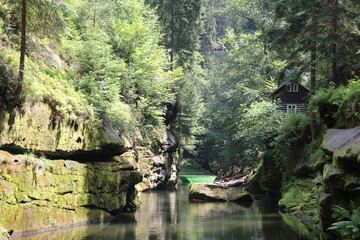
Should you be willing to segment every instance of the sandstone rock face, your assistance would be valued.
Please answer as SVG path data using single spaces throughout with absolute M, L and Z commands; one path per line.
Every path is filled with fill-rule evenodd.
M 164 151 L 159 154 L 154 153 L 146 147 L 135 147 L 135 150 L 138 155 L 138 161 L 140 170 L 143 175 L 143 181 L 136 186 L 138 191 L 144 191 L 156 189 L 173 188 L 176 186 L 178 173 L 176 165 L 177 159 L 175 158 L 171 158 L 170 153 Z
M 341 205 L 349 209 L 352 201 L 356 206 L 360 206 L 360 191 L 356 189 L 360 188 L 360 127 L 352 129 L 330 129 L 326 134 L 322 146 L 323 151 L 331 157 L 332 157 L 332 161 L 324 166 L 323 174 L 325 191 L 324 192 L 320 202 L 321 212 L 321 216 L 323 224 L 323 228 L 326 229 L 331 226 L 334 221 L 331 216 L 333 211 L 332 208 L 336 205 Z
M 176 185 L 177 179 L 177 157 L 176 153 L 177 145 L 176 138 L 169 132 L 165 130 L 154 129 L 154 134 L 150 134 L 147 138 L 142 136 L 140 130 L 134 133 L 133 140 L 105 125 L 99 126 L 92 123 L 85 119 L 79 119 L 75 121 L 69 121 L 59 118 L 47 104 L 41 103 L 24 103 L 23 109 L 9 113 L 0 111 L 0 149 L 5 150 L 0 152 L 0 232 L 8 233 L 12 231 L 18 233 L 53 228 L 103 219 L 110 216 L 135 207 L 137 196 L 137 189 L 146 190 Z M 21 153 L 30 152 L 34 154 L 22 155 L 11 155 L 9 151 Z M 69 158 L 74 160 L 60 160 Z M 59 159 L 50 160 L 45 158 Z
M 133 143 L 128 137 L 120 135 L 109 127 L 105 126 L 101 126 L 101 128 L 96 128 L 89 122 L 83 119 L 78 121 L 67 121 L 63 119 L 59 119 L 47 104 L 39 103 L 32 105 L 26 102 L 21 113 L 18 109 L 12 113 L 3 113 L 0 120 L 0 146 L 4 149 L 21 152 L 30 151 L 28 152 L 42 153 L 49 157 L 62 158 L 69 156 L 84 155 L 91 156 L 95 153 L 105 155 L 115 155 L 123 153 L 131 147 Z
M 356 170 L 360 169 L 360 127 L 352 129 L 329 129 L 326 134 L 323 141 L 322 148 L 327 155 L 333 156 L 334 163 L 336 166 L 350 170 Z
M 202 183 L 193 183 L 190 187 L 189 198 L 195 200 L 218 201 L 223 201 L 246 202 L 253 202 L 254 200 L 250 194 L 246 192 L 241 188 L 235 187 L 224 187 L 220 185 L 216 184 Z
M 142 176 L 135 161 L 135 153 L 128 153 L 106 159 L 102 162 L 95 162 L 81 163 L 69 160 L 51 160 L 24 155 L 13 155 L 1 150 L 0 152 L 0 227 L 15 233 L 39 231 L 43 229 L 75 224 L 104 219 L 133 207 L 136 196 L 135 185 L 142 180 Z

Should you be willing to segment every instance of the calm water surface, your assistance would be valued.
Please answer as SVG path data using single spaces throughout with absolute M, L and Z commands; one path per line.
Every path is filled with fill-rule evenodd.
M 290 227 L 287 223 L 290 222 L 276 212 L 276 202 L 268 199 L 257 200 L 250 205 L 241 205 L 229 202 L 225 203 L 215 203 L 189 202 L 188 197 L 188 185 L 181 185 L 177 191 L 169 192 L 161 191 L 142 193 L 140 198 L 142 203 L 141 207 L 136 213 L 126 214 L 119 220 L 115 220 L 109 223 L 92 224 L 69 229 L 65 229 L 29 236 L 21 239 L 53 240 L 113 240 L 117 239 L 132 240 L 215 240 L 221 239 L 228 240 L 234 239 L 247 240 L 258 240 L 262 239 L 271 240 L 307 240 L 304 230 L 295 230 L 294 226 Z

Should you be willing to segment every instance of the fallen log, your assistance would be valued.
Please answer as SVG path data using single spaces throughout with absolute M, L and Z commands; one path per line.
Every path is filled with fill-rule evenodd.
M 245 173 L 247 174 L 243 174 L 232 177 L 226 178 L 214 183 L 215 184 L 220 185 L 224 187 L 232 187 L 239 186 L 243 185 L 246 181 L 249 174 L 250 173 Z

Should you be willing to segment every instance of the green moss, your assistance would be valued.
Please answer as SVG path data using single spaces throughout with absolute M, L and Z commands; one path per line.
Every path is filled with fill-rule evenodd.
M 66 121 L 62 119 L 57 119 L 56 115 L 52 109 L 46 104 L 38 102 L 33 104 L 28 103 L 24 103 L 22 111 L 16 110 L 11 114 L 6 112 L 1 120 L 3 129 L 0 133 L 0 146 L 8 146 L 9 149 L 22 152 L 29 151 L 38 154 L 42 154 L 53 157 L 63 157 L 69 155 L 84 154 L 88 154 L 92 152 L 102 152 L 108 155 L 113 154 L 113 155 L 122 153 L 132 146 L 132 141 L 125 136 L 122 136 L 110 129 L 102 128 L 90 121 L 82 120 Z
M 13 155 L 0 150 L 0 155 L 4 164 L 0 164 L 0 211 L 0 225 L 6 229 L 18 231 L 32 231 L 47 228 L 68 225 L 97 220 L 110 216 L 109 212 L 121 212 L 129 202 L 134 200 L 137 196 L 129 194 L 142 179 L 137 167 L 132 163 L 133 159 L 128 162 L 125 155 L 108 162 L 88 163 L 82 163 L 66 160 L 51 160 L 43 158 L 37 158 L 30 154 L 25 155 Z
M 283 209 L 287 211 L 296 216 L 306 216 L 305 218 L 314 223 L 319 223 L 319 210 L 318 203 L 319 199 L 320 191 L 313 183 L 312 179 L 300 179 L 302 180 L 297 180 L 293 182 L 288 182 L 283 188 L 282 193 L 282 197 L 279 202 L 279 206 Z

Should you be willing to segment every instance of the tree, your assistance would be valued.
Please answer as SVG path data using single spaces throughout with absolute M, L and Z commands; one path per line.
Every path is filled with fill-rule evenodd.
M 185 66 L 187 62 L 191 62 L 193 54 L 199 47 L 199 36 L 201 29 L 201 0 L 147 0 L 157 11 L 164 35 L 163 44 L 170 52 L 170 60 L 173 69 L 175 66 L 175 61 L 177 66 Z
M 320 23 L 321 3 L 319 0 L 313 1 L 298 1 L 294 2 L 286 0 L 278 0 L 276 3 L 276 7 L 277 17 L 286 24 L 284 29 L 280 29 L 281 34 L 279 39 L 277 39 L 277 44 L 282 43 L 282 46 L 288 47 L 291 51 L 302 52 L 308 52 L 310 56 L 308 67 L 310 72 L 310 91 L 313 96 L 317 88 L 317 76 L 318 54 L 318 43 L 320 38 L 321 30 Z M 316 112 L 311 112 L 311 128 L 312 137 L 315 138 L 317 134 L 316 116 Z M 300 64 L 306 65 L 305 61 Z
M 30 31 L 40 33 L 46 35 L 57 36 L 57 31 L 62 24 L 62 20 L 61 20 L 57 11 L 54 7 L 57 4 L 53 1 L 35 0 L 29 1 L 27 0 L 21 0 L 21 36 L 20 57 L 19 74 L 14 95 L 14 102 L 17 106 L 21 101 L 21 97 L 23 89 L 24 81 L 25 67 L 25 60 L 27 45 L 27 36 L 29 25 L 30 27 Z M 29 17 L 28 14 L 28 9 L 30 6 L 31 10 L 35 9 Z
M 15 91 L 15 101 L 14 99 L 15 104 L 19 104 L 21 100 L 21 96 L 23 87 L 24 74 L 25 68 L 25 62 L 26 42 L 26 26 L 27 20 L 26 22 L 27 8 L 27 0 L 22 0 L 22 9 L 21 14 L 22 12 L 21 23 L 21 40 L 20 59 L 19 76 L 17 84 L 17 87 Z

